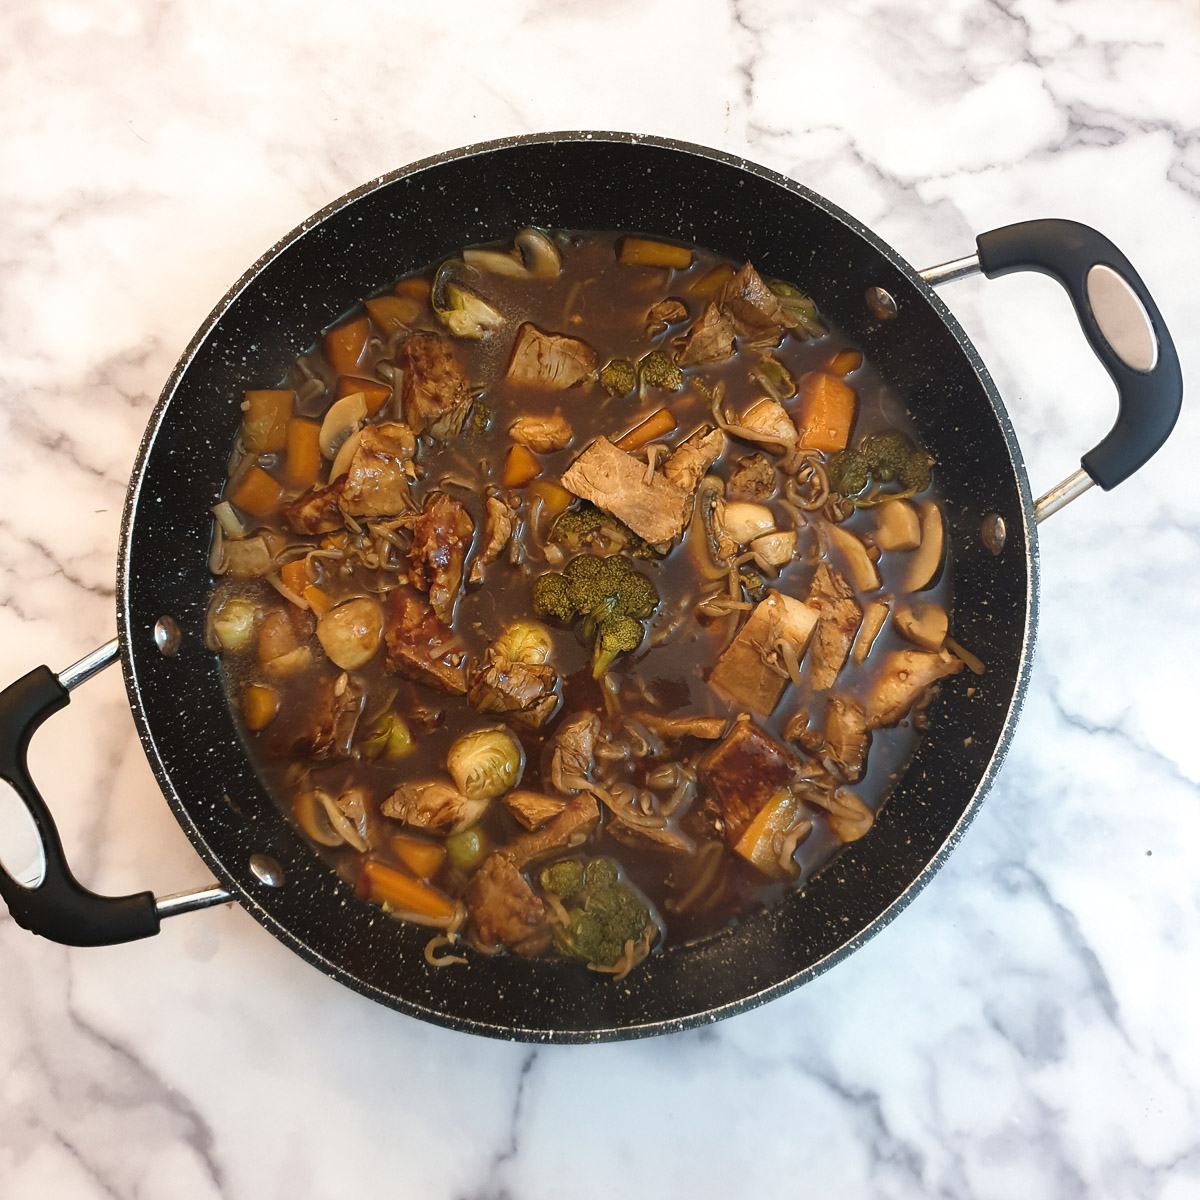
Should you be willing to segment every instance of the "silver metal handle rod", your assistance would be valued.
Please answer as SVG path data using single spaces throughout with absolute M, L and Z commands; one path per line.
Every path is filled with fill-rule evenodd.
M 117 660 L 120 651 L 119 640 L 114 638 L 99 648 L 57 674 L 57 678 L 60 684 L 69 691 L 87 681 Z
M 1081 468 L 1066 479 L 1045 493 L 1034 502 L 1034 521 L 1039 524 L 1049 517 L 1063 508 L 1094 485 L 1094 481 L 1088 473 Z
M 978 255 L 972 255 L 950 261 L 918 272 L 920 276 L 924 281 L 933 285 L 950 282 L 968 277 L 979 272 L 981 268 Z
M 215 883 L 201 889 L 177 893 L 162 897 L 156 897 L 155 905 L 158 916 L 164 918 L 210 907 L 230 901 L 232 894 Z

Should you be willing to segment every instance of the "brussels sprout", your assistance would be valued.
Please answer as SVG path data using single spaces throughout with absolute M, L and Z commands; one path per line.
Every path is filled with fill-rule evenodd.
M 230 597 L 217 605 L 210 613 L 209 623 L 211 648 L 218 650 L 239 651 L 246 649 L 253 634 L 257 611 L 255 605 L 242 597 Z
M 485 836 L 477 825 L 448 836 L 445 843 L 448 859 L 454 867 L 465 871 L 473 869 L 485 856 L 488 848 Z
M 415 743 L 408 725 L 403 719 L 389 711 L 383 713 L 373 721 L 360 747 L 362 756 L 369 760 L 384 759 L 390 761 L 397 761 L 407 757 L 415 750 Z
M 551 643 L 547 629 L 533 622 L 517 622 L 509 627 L 494 643 L 494 649 L 498 655 L 511 661 L 532 665 L 541 665 L 547 661 L 551 648 Z
M 476 295 L 466 291 L 450 280 L 450 276 L 465 265 L 459 260 L 450 260 L 441 266 L 435 276 L 430 295 L 430 303 L 439 321 L 455 335 L 472 339 L 480 339 L 488 331 L 505 323 L 503 315 Z
M 461 794 L 473 801 L 493 799 L 515 786 L 520 780 L 524 765 L 524 752 L 512 734 L 502 728 L 481 729 L 464 735 L 451 746 L 447 756 L 447 768 Z

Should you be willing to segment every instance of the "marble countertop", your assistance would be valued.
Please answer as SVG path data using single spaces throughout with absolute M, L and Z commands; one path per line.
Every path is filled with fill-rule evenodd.
M 1093 490 L 1042 528 L 1042 631 L 1026 710 L 998 784 L 950 863 L 892 926 L 829 974 L 766 1007 L 700 1031 L 607 1046 L 532 1048 L 454 1034 L 392 1013 L 342 988 L 290 954 L 236 906 L 169 921 L 158 938 L 110 950 L 65 950 L 0 923 L 0 1196 L 251 1200 L 379 1194 L 453 1200 L 824 1195 L 900 1198 L 1189 1197 L 1200 1193 L 1200 871 L 1200 741 L 1191 725 L 1200 642 L 1200 505 L 1193 473 L 1199 423 L 1192 405 L 1156 461 L 1112 495 Z M 0 680 L 47 662 L 58 670 L 113 635 L 116 540 L 127 479 L 146 417 L 180 350 L 231 281 L 282 233 L 347 189 L 414 158 L 494 136 L 558 128 L 634 129 L 704 142 L 784 171 L 851 211 L 920 267 L 971 252 L 975 232 L 1028 217 L 1069 216 L 1105 230 L 1137 265 L 1174 330 L 1186 374 L 1200 366 L 1200 291 L 1194 282 L 1200 219 L 1200 18 L 1191 0 L 965 0 L 796 6 L 779 0 L 505 1 L 454 7 L 375 2 L 175 5 L 156 0 L 46 0 L 3 8 L 0 78 L 0 415 Z M 100 891 L 176 891 L 208 880 L 151 779 L 117 674 L 109 671 L 36 737 L 31 758 L 81 878 Z M 995 376 L 1021 439 L 1036 492 L 1066 476 L 1112 421 L 1113 391 L 1049 280 L 965 281 L 943 289 Z

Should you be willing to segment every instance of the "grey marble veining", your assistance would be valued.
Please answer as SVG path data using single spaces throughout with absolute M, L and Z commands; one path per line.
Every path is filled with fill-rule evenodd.
M 100 951 L 65 951 L 0 923 L 0 1196 L 247 1199 L 375 1194 L 470 1200 L 624 1196 L 1103 1197 L 1178 1200 L 1200 1194 L 1200 1025 L 1193 982 L 1200 967 L 1200 743 L 1192 718 L 1200 644 L 1200 501 L 1193 479 L 1200 421 L 1187 406 L 1175 436 L 1150 467 L 1111 495 L 1094 490 L 1043 526 L 1041 636 L 1026 710 L 998 784 L 962 844 L 923 895 L 872 943 L 801 991 L 711 1028 L 635 1044 L 532 1048 L 472 1039 L 405 1019 L 348 992 L 294 957 L 239 910 L 222 908 L 169 922 L 156 940 Z M 45 662 L 59 669 L 111 636 L 117 531 L 128 473 L 148 411 L 182 347 L 232 280 L 283 232 L 344 191 L 410 159 L 488 137 L 554 128 L 636 129 L 707 143 L 786 172 L 863 219 L 919 267 L 971 252 L 975 232 L 1031 216 L 1070 216 L 1106 231 L 1136 264 L 1173 327 L 1187 379 L 1199 361 L 1200 19 L 1191 0 L 959 0 L 915 3 L 513 2 L 454 8 L 378 3 L 177 6 L 143 0 L 7 5 L 0 76 L 0 417 L 0 679 Z M 91 682 L 34 740 L 32 760 L 80 876 L 97 890 L 173 892 L 207 877 L 156 791 L 116 676 Z M 1112 422 L 1112 391 L 1052 282 L 1026 277 L 950 284 L 942 293 L 978 345 L 1014 417 L 1036 493 L 1067 475 Z

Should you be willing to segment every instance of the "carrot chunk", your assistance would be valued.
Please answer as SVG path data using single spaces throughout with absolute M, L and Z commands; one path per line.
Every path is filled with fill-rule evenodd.
M 428 880 L 434 876 L 446 858 L 446 850 L 443 845 L 405 834 L 396 834 L 391 840 L 392 851 L 419 879 Z
M 530 493 L 532 498 L 541 500 L 543 510 L 548 517 L 556 517 L 566 510 L 575 498 L 569 491 L 550 480 L 537 480 L 530 485 Z
M 363 395 L 368 416 L 374 416 L 392 396 L 391 387 L 386 383 L 354 376 L 341 376 L 338 380 L 335 398 L 340 399 L 352 394 L 359 393 Z
M 505 487 L 518 487 L 528 483 L 540 473 L 541 466 L 534 454 L 526 447 L 520 444 L 515 444 L 510 449 L 504 465 L 501 482 Z
M 668 408 L 663 407 L 653 413 L 639 424 L 615 440 L 613 444 L 623 451 L 633 451 L 652 441 L 669 433 L 677 426 L 673 416 Z
M 283 585 L 296 595 L 301 596 L 308 584 L 305 560 L 301 558 L 286 564 L 280 569 L 280 574 Z
M 254 453 L 273 453 L 284 449 L 286 442 L 286 430 L 292 407 L 293 393 L 289 390 L 264 390 L 245 391 L 243 406 L 242 441 L 246 449 Z
M 353 375 L 366 344 L 370 323 L 367 315 L 359 315 L 327 331 L 323 340 L 323 347 L 325 356 L 333 370 L 339 374 Z
M 436 889 L 376 860 L 368 859 L 362 865 L 356 884 L 356 894 L 361 898 L 378 905 L 384 905 L 404 917 L 421 923 L 445 927 L 452 923 L 457 913 L 457 907 L 454 902 Z
M 411 326 L 421 314 L 421 302 L 413 296 L 390 294 L 369 299 L 364 303 L 370 319 L 385 336 L 389 337 Z M 428 285 L 422 284 L 424 290 Z
M 278 508 L 282 495 L 282 487 L 275 478 L 257 466 L 251 466 L 242 477 L 233 491 L 226 497 L 229 501 L 244 512 L 254 516 L 265 516 L 273 512 Z
M 258 684 L 248 684 L 241 691 L 241 705 L 244 724 L 252 731 L 262 730 L 277 715 L 280 705 L 278 693 L 272 688 Z
M 320 434 L 320 423 L 299 418 L 294 418 L 288 422 L 285 467 L 285 482 L 289 488 L 304 490 L 314 486 L 321 478 L 322 460 L 319 438 Z
M 718 264 L 689 286 L 690 294 L 703 298 L 712 298 L 720 289 L 735 273 L 733 268 L 727 264 Z
M 863 356 L 859 351 L 851 349 L 845 349 L 834 354 L 830 359 L 825 369 L 831 374 L 843 378 L 861 366 L 863 362 Z
M 301 595 L 308 604 L 313 613 L 319 618 L 328 613 L 334 606 L 333 602 L 327 593 L 315 585 L 309 584 L 303 588 Z
M 803 449 L 814 449 L 830 453 L 845 449 L 849 439 L 855 415 L 856 395 L 853 389 L 843 381 L 826 372 L 810 372 L 799 381 L 800 402 L 797 423 L 800 435 L 799 446 Z
M 647 239 L 632 237 L 624 237 L 621 242 L 617 260 L 624 264 L 684 270 L 692 265 L 692 253 L 687 248 Z
M 782 860 L 782 838 L 786 831 L 798 823 L 801 807 L 799 799 L 789 791 L 784 790 L 775 794 L 759 812 L 735 845 L 735 852 L 758 868 L 763 874 L 776 879 L 792 878 L 795 874 L 795 869 Z

